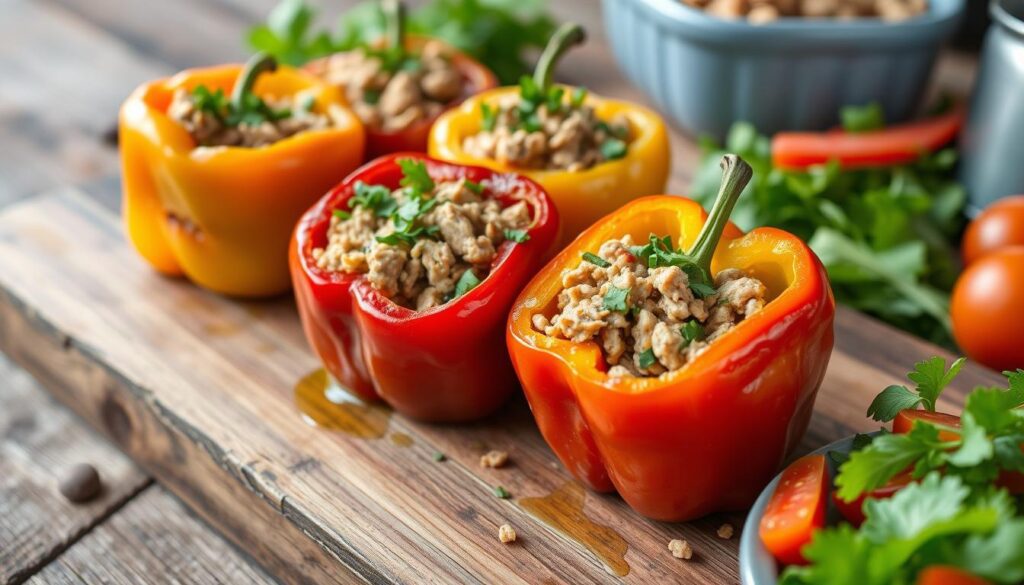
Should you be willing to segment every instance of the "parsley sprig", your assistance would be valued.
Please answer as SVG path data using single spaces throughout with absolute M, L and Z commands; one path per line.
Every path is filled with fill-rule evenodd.
M 362 207 L 373 211 L 374 215 L 381 218 L 390 218 L 395 229 L 391 234 L 375 237 L 378 242 L 391 245 L 414 245 L 417 239 L 424 237 L 434 237 L 440 229 L 436 226 L 422 226 L 419 220 L 437 205 L 437 201 L 433 196 L 435 185 L 423 161 L 412 159 L 399 159 L 397 162 L 403 174 L 399 184 L 404 190 L 404 201 L 400 204 L 390 189 L 383 185 L 370 185 L 360 181 L 355 184 L 353 196 L 348 200 L 348 208 Z M 347 219 L 350 215 L 343 210 L 333 210 L 340 219 Z
M 935 411 L 936 401 L 939 395 L 957 375 L 965 362 L 964 358 L 956 359 L 948 369 L 945 368 L 945 360 L 936 356 L 916 364 L 914 370 L 907 377 L 917 385 L 913 391 L 902 385 L 892 385 L 887 387 L 876 397 L 868 408 L 867 415 L 876 421 L 885 422 L 893 420 L 900 411 L 922 405 L 929 411 Z
M 277 62 L 273 57 L 263 53 L 257 53 L 247 63 L 237 79 L 230 100 L 220 88 L 213 92 L 204 85 L 197 86 L 192 90 L 191 95 L 195 108 L 213 116 L 225 126 L 234 127 L 241 125 L 258 126 L 265 122 L 275 122 L 292 116 L 293 112 L 290 108 L 274 109 L 252 91 L 254 85 L 259 75 L 276 70 Z

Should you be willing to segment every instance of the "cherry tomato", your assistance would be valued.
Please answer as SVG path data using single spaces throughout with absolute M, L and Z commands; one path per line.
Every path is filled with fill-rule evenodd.
M 815 530 L 824 527 L 828 485 L 826 461 L 823 455 L 807 455 L 793 462 L 783 472 L 778 485 L 767 505 L 759 527 L 759 534 L 766 548 L 781 562 L 787 564 L 805 564 L 806 560 L 800 551 L 805 544 L 809 543 Z
M 974 575 L 956 567 L 940 565 L 925 568 L 919 573 L 916 581 L 916 585 L 988 585 L 990 582 L 983 578 Z
M 989 253 L 1010 246 L 1024 246 L 1024 195 L 1017 195 L 999 200 L 988 207 L 970 223 L 965 233 L 962 244 L 963 264 L 967 265 Z
M 838 491 L 833 491 L 831 496 L 834 506 L 849 523 L 855 527 L 859 527 L 865 520 L 863 509 L 864 504 L 867 499 L 879 500 L 889 498 L 910 483 L 914 481 L 912 477 L 912 470 L 908 469 L 889 480 L 886 485 L 861 495 L 855 501 L 847 502 L 838 497 Z
M 997 370 L 1011 370 L 1024 367 L 1024 268 L 1024 247 L 1010 247 L 990 253 L 975 261 L 963 272 L 952 291 L 951 312 L 954 336 L 958 344 L 972 359 Z
M 926 422 L 953 428 L 960 428 L 960 421 L 959 417 L 945 413 L 914 409 L 904 409 L 898 413 L 897 417 L 894 419 L 892 429 L 894 433 L 900 434 L 904 434 L 909 432 L 913 426 L 914 421 L 919 420 Z M 959 434 L 948 431 L 940 431 L 939 436 L 941 441 L 950 441 L 959 439 Z

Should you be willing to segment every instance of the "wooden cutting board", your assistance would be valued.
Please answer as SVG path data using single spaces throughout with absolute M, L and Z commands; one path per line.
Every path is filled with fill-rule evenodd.
M 568 475 L 542 440 L 522 399 L 514 400 L 496 416 L 474 425 L 429 426 L 412 422 L 380 406 L 362 404 L 326 389 L 326 377 L 305 343 L 291 299 L 239 303 L 154 274 L 123 241 L 119 219 L 79 193 L 70 190 L 27 201 L 0 213 L 0 348 L 33 373 L 59 398 L 104 433 L 224 534 L 284 582 L 320 581 L 517 583 L 651 582 L 738 583 L 737 549 L 743 514 L 725 514 L 681 524 L 651 522 L 635 514 L 617 496 L 589 493 Z M 872 397 L 887 384 L 899 382 L 915 361 L 943 351 L 851 311 L 838 311 L 836 346 L 802 452 L 852 433 L 877 427 L 862 416 Z M 1001 379 L 994 373 L 969 364 L 941 407 L 958 409 L 965 389 Z M 511 464 L 501 469 L 481 468 L 478 458 L 491 448 L 510 452 Z M 688 539 L 696 553 L 692 561 L 675 560 L 666 548 L 672 538 Z M 497 541 L 498 526 L 512 524 L 520 538 L 510 546 Z M 738 533 L 727 541 L 715 535 L 721 524 L 730 522 Z M 505 487 L 512 497 L 502 500 L 492 493 L 495 486 Z

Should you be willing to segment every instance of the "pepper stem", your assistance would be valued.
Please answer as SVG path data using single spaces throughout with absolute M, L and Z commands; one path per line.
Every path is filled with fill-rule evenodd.
M 243 108 L 244 97 L 251 92 L 259 75 L 266 72 L 271 72 L 277 69 L 277 62 L 274 57 L 266 53 L 261 52 L 253 55 L 245 65 L 236 82 L 231 97 L 231 102 L 237 112 Z
M 386 33 L 386 37 L 390 48 L 400 54 L 404 53 L 405 47 L 404 41 L 406 12 L 406 7 L 404 3 L 399 0 L 384 0 L 382 3 L 382 9 L 385 21 Z
M 723 170 L 723 176 L 719 192 L 706 220 L 694 244 L 687 254 L 710 278 L 712 257 L 735 205 L 741 194 L 753 175 L 752 167 L 736 154 L 725 154 L 720 163 Z
M 537 63 L 533 78 L 536 85 L 542 90 L 546 90 L 551 86 L 555 66 L 565 52 L 571 47 L 582 44 L 586 39 L 586 32 L 580 24 L 568 22 L 560 26 L 549 40 Z

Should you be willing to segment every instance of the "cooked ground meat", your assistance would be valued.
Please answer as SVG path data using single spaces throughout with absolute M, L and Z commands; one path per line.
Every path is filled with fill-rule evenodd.
M 887 21 L 901 21 L 920 15 L 928 10 L 928 0 L 680 0 L 685 4 L 705 11 L 716 16 L 729 19 L 744 18 L 753 23 L 765 23 L 784 17 L 833 18 L 847 19 L 854 18 L 880 18 Z
M 428 41 L 419 54 L 387 67 L 383 59 L 372 51 L 358 49 L 334 54 L 313 64 L 313 72 L 328 82 L 344 89 L 347 97 L 355 112 L 366 125 L 387 131 L 400 131 L 418 122 L 430 119 L 439 114 L 445 106 L 461 96 L 465 80 L 449 58 L 445 45 L 436 41 Z
M 175 92 L 166 114 L 185 128 L 199 146 L 221 146 L 258 147 L 268 145 L 305 131 L 325 129 L 334 126 L 340 113 L 337 106 L 330 106 L 326 115 L 313 112 L 310 107 L 294 106 L 298 104 L 311 104 L 308 98 L 301 94 L 291 98 L 267 98 L 263 100 L 271 111 L 281 113 L 280 119 L 265 121 L 259 124 L 240 123 L 232 126 L 226 122 L 224 115 L 216 115 L 208 109 L 197 107 L 195 94 L 179 87 Z
M 482 196 L 477 185 L 459 181 L 437 183 L 431 196 L 437 202 L 417 220 L 428 236 L 417 239 L 411 244 L 403 242 L 383 243 L 377 237 L 387 237 L 396 231 L 394 214 L 382 217 L 371 208 L 360 205 L 353 207 L 347 219 L 334 214 L 330 221 L 327 246 L 311 251 L 318 267 L 325 270 L 365 274 L 371 285 L 402 306 L 422 310 L 443 304 L 453 298 L 459 281 L 470 269 L 477 280 L 484 280 L 499 246 L 505 239 L 505 230 L 521 230 L 531 224 L 531 209 L 524 200 L 503 208 L 498 201 Z M 399 209 L 409 196 L 404 188 L 389 193 Z
M 533 327 L 547 335 L 579 343 L 595 340 L 600 342 L 612 376 L 654 376 L 681 368 L 704 351 L 714 341 L 738 323 L 764 306 L 767 290 L 763 283 L 737 269 L 725 269 L 714 276 L 716 293 L 699 299 L 690 288 L 688 275 L 678 265 L 649 268 L 629 250 L 635 244 L 628 235 L 618 240 L 609 240 L 600 247 L 597 255 L 609 266 L 603 267 L 586 260 L 562 273 L 562 289 L 558 297 L 558 312 L 550 318 L 540 314 L 533 315 Z
M 600 120 L 590 105 L 566 102 L 554 113 L 545 105 L 537 106 L 534 120 L 523 113 L 520 107 L 521 98 L 517 93 L 505 97 L 493 111 L 486 114 L 484 119 L 493 119 L 492 127 L 466 138 L 462 146 L 468 154 L 476 157 L 496 160 L 514 167 L 534 169 L 557 169 L 575 171 L 586 169 L 605 161 L 621 157 L 625 154 L 631 131 L 628 118 L 621 116 L 605 121 Z

